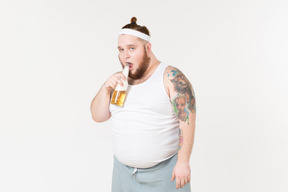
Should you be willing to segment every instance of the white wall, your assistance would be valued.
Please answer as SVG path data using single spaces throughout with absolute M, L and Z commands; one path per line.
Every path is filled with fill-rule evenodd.
M 121 69 L 117 56 L 117 34 L 122 26 L 128 23 L 132 16 L 138 17 L 138 23 L 146 26 L 151 30 L 153 50 L 159 59 L 177 67 L 182 70 L 194 86 L 197 102 L 197 124 L 194 147 L 191 159 L 192 177 L 192 190 L 199 192 L 255 192 L 288 191 L 288 158 L 287 141 L 288 131 L 287 112 L 288 80 L 287 76 L 288 30 L 288 2 L 284 0 L 227 0 L 177 1 L 167 0 L 151 1 L 90 1 L 62 0 L 40 1 L 0 0 L 0 82 L 1 86 L 0 113 L 0 192 L 49 192 L 110 191 L 113 157 L 109 122 L 98 124 L 92 121 L 90 114 L 90 103 L 104 81 L 113 73 Z

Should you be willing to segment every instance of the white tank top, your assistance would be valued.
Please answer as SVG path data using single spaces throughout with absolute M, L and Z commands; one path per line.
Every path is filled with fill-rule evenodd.
M 114 152 L 117 159 L 122 163 L 129 166 L 139 168 L 146 168 L 151 167 L 169 158 L 177 153 L 179 137 L 178 138 L 179 128 L 179 123 L 174 112 L 168 95 L 165 89 L 163 80 L 164 76 L 164 72 L 167 66 L 167 65 L 161 62 L 151 77 L 143 83 L 135 85 L 129 85 L 128 87 L 126 99 L 123 108 L 110 103 L 111 119 L 111 128 Z

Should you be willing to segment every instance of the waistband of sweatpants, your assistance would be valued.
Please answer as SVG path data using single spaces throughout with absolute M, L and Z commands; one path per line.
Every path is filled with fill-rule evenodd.
M 125 166 L 130 169 L 134 169 L 137 168 L 138 172 L 152 171 L 155 170 L 160 169 L 168 165 L 171 161 L 175 161 L 175 162 L 177 161 L 177 157 L 178 153 L 176 153 L 169 158 L 159 163 L 158 164 L 148 168 L 140 168 L 128 166 L 124 164 L 123 164 L 119 161 L 117 159 L 114 155 L 114 157 L 116 161 L 124 166 Z

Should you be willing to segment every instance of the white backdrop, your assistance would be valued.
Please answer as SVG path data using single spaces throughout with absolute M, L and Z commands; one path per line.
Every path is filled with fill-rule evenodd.
M 0 82 L 1 86 L 0 115 L 0 192 L 77 192 L 110 191 L 112 174 L 113 152 L 109 127 L 109 122 L 101 123 L 92 122 L 90 111 L 90 103 L 105 80 L 113 73 L 121 69 L 117 56 L 117 35 L 121 27 L 129 22 L 132 16 L 137 16 L 139 25 L 145 25 L 150 29 L 152 36 L 152 48 L 158 59 L 181 69 L 194 86 L 197 103 L 197 125 L 194 146 L 191 158 L 192 180 L 192 192 L 255 192 L 288 191 L 288 152 L 287 148 L 288 124 L 287 120 L 288 96 L 287 58 L 288 48 L 288 2 L 284 0 L 226 0 L 176 1 L 168 0 L 124 1 L 60 0 L 40 1 L 0 0 Z

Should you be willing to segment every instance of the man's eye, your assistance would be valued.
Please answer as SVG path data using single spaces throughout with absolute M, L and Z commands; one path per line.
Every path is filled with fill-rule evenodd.
M 120 52 L 124 51 L 124 49 L 119 49 Z
M 135 48 L 133 47 L 131 47 L 130 50 L 135 50 Z

